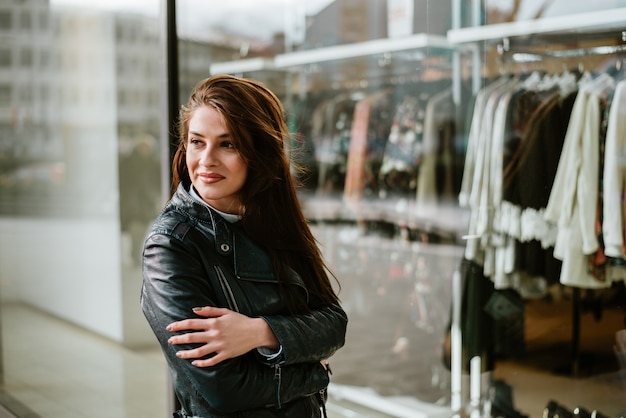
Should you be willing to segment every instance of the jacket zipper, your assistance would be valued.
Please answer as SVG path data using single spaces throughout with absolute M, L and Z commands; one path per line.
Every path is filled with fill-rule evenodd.
M 327 398 L 326 393 L 326 389 L 323 389 L 318 392 L 318 394 L 319 398 L 323 415 L 324 418 L 328 418 L 326 408 L 326 402 Z
M 226 277 L 223 272 L 219 266 L 215 265 L 214 267 L 223 292 L 225 296 L 230 309 L 236 312 L 240 312 L 231 287 Z
M 282 370 L 280 366 L 281 365 L 276 364 L 275 366 L 274 364 L 274 376 L 275 388 L 277 405 L 277 409 L 281 409 L 281 404 L 280 391 L 282 376 Z
M 230 309 L 234 311 L 239 312 L 239 310 L 231 287 L 226 277 L 223 272 L 219 266 L 215 265 L 214 267 L 223 292 L 224 292 L 228 304 Z M 281 395 L 280 391 L 282 379 L 282 369 L 277 363 L 274 367 L 274 378 L 276 397 L 277 409 L 281 409 Z

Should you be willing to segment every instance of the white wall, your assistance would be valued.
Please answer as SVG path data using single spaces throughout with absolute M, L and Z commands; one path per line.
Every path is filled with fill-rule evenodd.
M 3 302 L 14 300 L 24 302 L 100 334 L 121 342 L 123 337 L 120 247 L 120 230 L 117 220 L 83 220 L 0 218 L 0 296 Z

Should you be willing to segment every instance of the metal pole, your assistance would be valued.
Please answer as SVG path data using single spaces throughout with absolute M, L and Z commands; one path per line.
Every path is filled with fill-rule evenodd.
M 178 115 L 179 101 L 178 44 L 176 24 L 176 5 L 175 0 L 161 0 L 161 14 L 162 23 L 161 32 L 162 82 L 163 92 L 161 101 L 163 117 L 161 119 L 161 142 L 160 146 L 161 156 L 161 192 L 163 202 L 167 201 L 172 194 L 171 175 L 171 162 L 177 145 L 176 128 L 176 123 Z M 177 399 L 168 369 L 167 374 L 167 392 L 168 396 L 166 416 L 171 417 L 174 412 L 180 409 L 180 403 Z
M 482 59 L 480 49 L 477 44 L 472 46 L 472 56 L 473 60 L 472 67 L 472 77 L 473 81 L 472 86 L 472 92 L 475 96 L 481 88 L 481 73 Z M 482 10 L 483 6 L 481 0 L 473 0 L 471 13 L 472 22 L 472 26 L 477 27 L 483 25 Z
M 462 286 L 462 279 L 459 271 L 455 271 L 453 275 L 452 286 L 452 313 L 451 336 L 451 410 L 455 417 L 460 416 L 462 407 L 462 345 L 461 320 Z
M 454 50 L 452 56 L 453 80 L 453 102 L 458 109 L 461 104 L 461 84 L 462 80 L 461 71 L 461 60 L 460 51 Z M 461 29 L 461 0 L 452 0 L 452 29 Z
M 171 182 L 171 162 L 177 146 L 176 126 L 179 109 L 179 79 L 178 40 L 176 24 L 176 0 L 162 0 L 161 7 L 162 28 L 161 33 L 162 67 L 162 85 L 164 93 L 161 100 L 163 116 L 161 124 L 161 132 L 162 192 L 163 202 L 167 201 L 173 192 Z
M 474 356 L 470 361 L 470 403 L 471 409 L 470 418 L 480 418 L 481 414 L 480 408 L 481 406 L 481 356 Z

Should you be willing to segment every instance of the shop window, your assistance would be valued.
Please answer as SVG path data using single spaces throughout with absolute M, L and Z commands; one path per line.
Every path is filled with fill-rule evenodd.
M 12 16 L 11 11 L 7 10 L 0 10 L 0 30 L 10 30 L 12 26 Z
M 23 104 L 29 104 L 33 102 L 33 92 L 31 87 L 29 86 L 22 86 L 20 90 L 20 102 Z
M 39 14 L 38 22 L 38 26 L 39 30 L 44 31 L 48 30 L 49 24 L 49 14 L 47 11 Z
M 11 56 L 12 52 L 10 48 L 3 47 L 5 48 L 0 48 L 0 68 L 5 67 L 10 67 L 12 62 Z
M 33 57 L 32 50 L 29 48 L 25 48 L 20 51 L 20 65 L 23 67 L 31 67 L 33 64 Z
M 41 68 L 44 69 L 50 66 L 50 53 L 47 51 L 41 51 L 39 52 L 40 64 Z
M 30 13 L 24 12 L 20 17 L 20 28 L 23 30 L 30 30 L 32 27 L 32 16 Z
M 11 104 L 11 95 L 12 89 L 10 85 L 0 85 L 0 107 L 5 108 L 10 106 Z

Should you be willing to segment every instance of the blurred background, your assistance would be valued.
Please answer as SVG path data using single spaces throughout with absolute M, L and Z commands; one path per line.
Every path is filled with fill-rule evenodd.
M 589 283 L 546 270 L 542 262 L 508 269 L 504 280 L 486 270 L 482 252 L 510 239 L 502 230 L 476 228 L 477 219 L 490 219 L 501 207 L 499 183 L 484 173 L 497 173 L 511 155 L 495 147 L 495 102 L 487 106 L 487 92 L 501 80 L 525 80 L 534 75 L 608 74 L 614 83 L 599 96 L 607 119 L 614 87 L 622 79 L 626 36 L 626 0 L 539 0 L 232 0 L 225 2 L 194 0 L 4 0 L 0 7 L 0 417 L 170 417 L 173 401 L 164 360 L 139 308 L 141 249 L 145 232 L 169 196 L 175 114 L 196 83 L 212 74 L 227 73 L 261 80 L 283 100 L 292 136 L 288 152 L 305 173 L 295 170 L 303 206 L 323 252 L 341 284 L 341 299 L 350 319 L 346 346 L 330 360 L 333 372 L 328 409 L 331 417 L 553 416 L 583 410 L 616 417 L 626 413 L 626 361 L 623 256 L 612 257 L 613 278 Z M 531 115 L 550 88 L 528 83 L 502 96 L 530 91 L 543 92 L 508 109 L 507 134 L 521 142 L 538 123 Z M 544 195 L 550 192 L 551 179 L 541 170 L 519 165 L 517 181 Z M 488 177 L 491 182 L 486 202 L 478 197 Z M 557 120 L 562 142 L 568 121 Z M 554 263 L 549 244 L 539 250 Z

